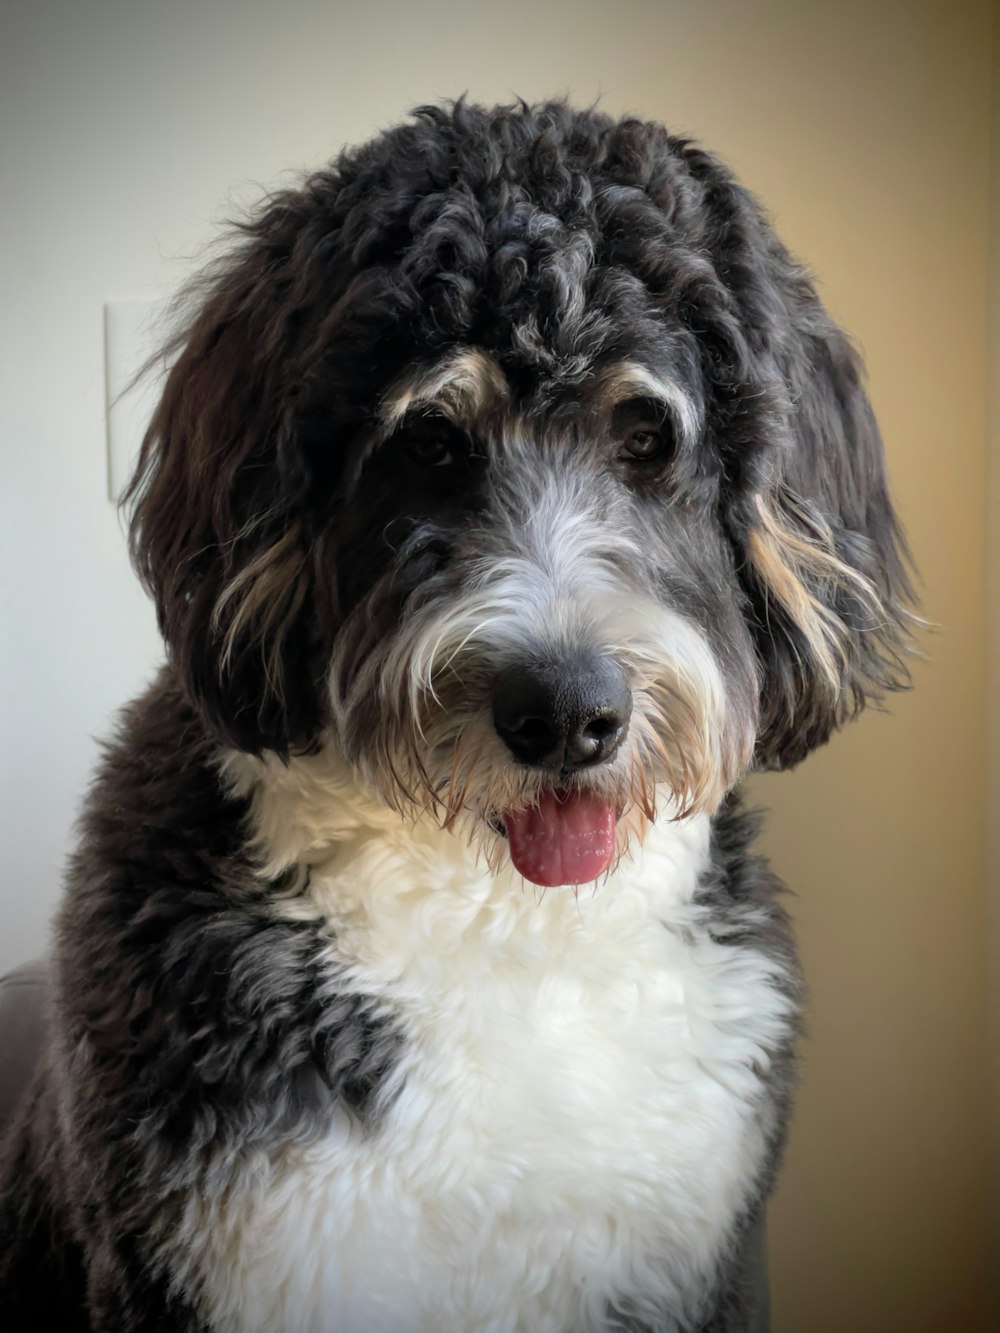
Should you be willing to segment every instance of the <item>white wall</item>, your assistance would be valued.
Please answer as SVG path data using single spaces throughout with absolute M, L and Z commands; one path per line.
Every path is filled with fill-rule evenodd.
M 564 92 L 664 119 L 722 152 L 771 206 L 787 240 L 819 270 L 830 306 L 864 343 L 897 492 L 926 581 L 927 614 L 941 626 L 911 696 L 862 723 L 796 774 L 759 785 L 773 811 L 767 845 L 799 894 L 793 904 L 813 991 L 802 1094 L 772 1228 L 777 1333 L 981 1332 L 985 1265 L 984 428 L 990 5 L 984 0 L 713 0 L 581 0 L 333 4 L 315 0 L 33 1 L 5 12 L 0 46 L 0 512 L 2 739 L 0 967 L 42 950 L 75 808 L 112 711 L 139 688 L 160 655 L 150 610 L 128 569 L 116 514 L 106 499 L 101 303 L 171 291 L 232 206 L 401 116 L 411 104 L 469 90 L 478 101 Z

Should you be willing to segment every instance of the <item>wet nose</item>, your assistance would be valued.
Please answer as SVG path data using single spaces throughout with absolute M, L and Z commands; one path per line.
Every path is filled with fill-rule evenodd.
M 587 661 L 539 663 L 514 667 L 504 672 L 497 681 L 493 706 L 494 727 L 513 756 L 522 764 L 571 772 L 610 761 L 627 733 L 632 707 L 631 689 L 625 672 L 613 659 L 597 658 Z

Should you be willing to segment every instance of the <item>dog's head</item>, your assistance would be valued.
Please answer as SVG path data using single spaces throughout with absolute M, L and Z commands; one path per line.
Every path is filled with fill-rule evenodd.
M 905 551 L 887 493 L 880 442 L 854 352 L 749 196 L 707 152 L 650 124 L 552 105 L 486 110 L 463 104 L 428 110 L 265 204 L 224 266 L 209 278 L 150 428 L 133 488 L 133 558 L 154 595 L 173 664 L 208 723 L 225 742 L 258 754 L 336 744 L 387 801 L 506 832 L 516 865 L 539 883 L 592 879 L 665 792 L 673 814 L 712 808 L 750 766 L 781 767 L 797 762 L 867 701 L 904 682 L 909 590 Z

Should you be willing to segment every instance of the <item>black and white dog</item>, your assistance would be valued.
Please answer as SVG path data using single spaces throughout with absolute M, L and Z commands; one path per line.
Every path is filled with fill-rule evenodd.
M 793 765 L 871 699 L 904 683 L 912 591 L 857 357 L 746 191 L 704 150 L 652 124 L 554 105 L 487 109 L 431 107 L 264 205 L 224 264 L 202 284 L 133 481 L 132 555 L 156 602 L 170 660 L 154 687 L 129 710 L 92 791 L 58 924 L 53 1045 L 6 1153 L 0 1295 L 6 1329 L 195 1330 L 253 1333 L 581 1333 L 749 1328 L 742 1251 L 774 1178 L 787 1114 L 800 988 L 786 920 L 733 788 L 750 769 Z

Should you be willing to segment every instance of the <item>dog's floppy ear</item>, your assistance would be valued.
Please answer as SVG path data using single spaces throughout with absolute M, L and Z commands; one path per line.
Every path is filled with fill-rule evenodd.
M 305 542 L 300 503 L 307 484 L 296 442 L 295 400 L 302 367 L 301 347 L 306 303 L 317 300 L 316 287 L 301 258 L 304 221 L 294 215 L 299 195 L 280 196 L 249 226 L 243 246 L 199 289 L 197 313 L 169 350 L 175 358 L 124 503 L 131 505 L 130 546 L 137 570 L 153 596 L 170 657 L 192 700 L 220 739 L 252 752 L 308 745 L 319 725 L 323 703 L 310 656 L 315 633 L 311 620 L 315 543 Z
M 909 683 L 906 665 L 914 623 L 908 552 L 889 497 L 881 438 L 865 391 L 860 360 L 853 346 L 824 310 L 807 275 L 777 241 L 754 200 L 713 160 L 699 152 L 691 155 L 719 224 L 713 234 L 714 267 L 727 289 L 722 308 L 716 303 L 711 378 L 725 423 L 718 436 L 729 486 L 727 510 L 761 662 L 761 718 L 756 761 L 761 768 L 784 768 L 799 761 L 867 703 Z
M 790 345 L 784 367 L 786 439 L 758 475 L 745 518 L 744 576 L 752 604 L 763 674 L 761 725 L 756 758 L 759 767 L 780 768 L 796 763 L 868 703 L 910 682 L 905 660 L 915 619 L 907 608 L 912 599 L 906 546 L 888 494 L 881 438 L 863 386 L 859 359 L 843 334 L 822 315 Z

